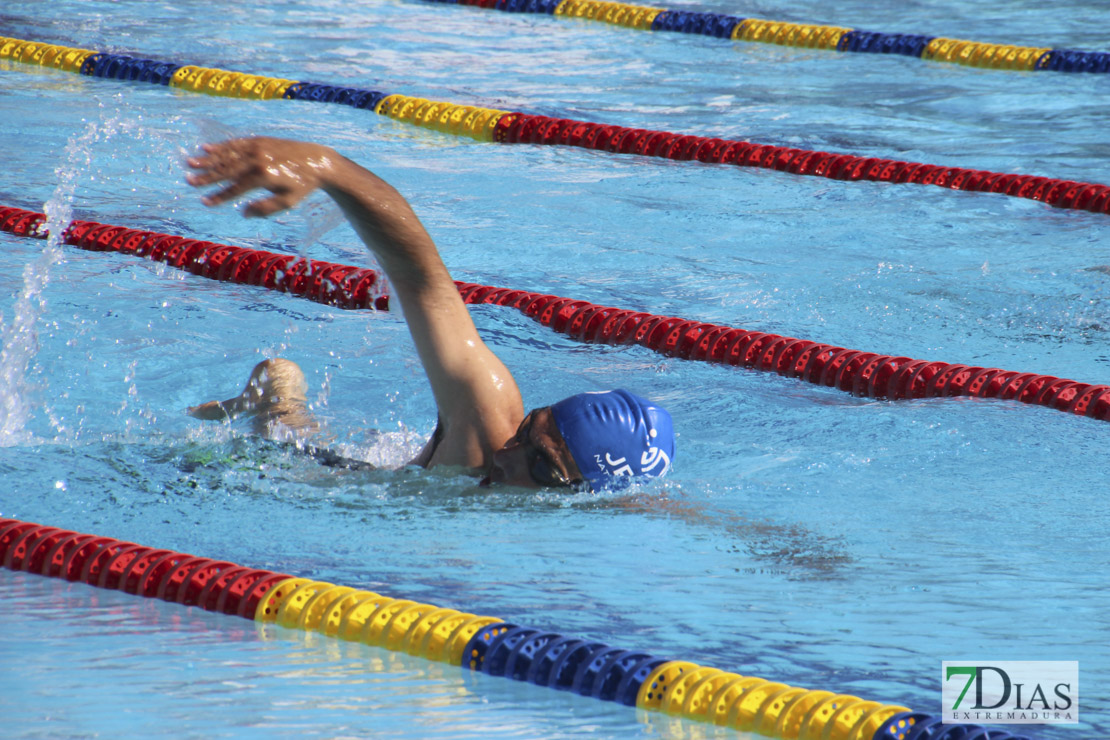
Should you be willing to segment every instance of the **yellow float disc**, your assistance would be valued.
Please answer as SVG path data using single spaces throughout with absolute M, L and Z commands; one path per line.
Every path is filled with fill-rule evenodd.
M 58 55 L 64 53 L 66 47 L 61 47 L 54 45 L 47 45 L 43 54 L 38 61 L 39 64 L 45 67 L 52 67 Z
M 737 696 L 729 706 L 724 725 L 745 731 L 750 731 L 755 725 L 758 711 L 768 697 L 791 687 L 786 684 L 775 682 L 766 681 L 762 683 L 753 685 Z
M 300 585 L 282 599 L 274 621 L 281 626 L 289 628 L 297 627 L 301 611 L 307 602 L 319 591 L 333 588 L 335 584 L 324 582 L 311 581 Z
M 16 49 L 13 53 L 12 58 L 24 63 L 33 63 L 35 55 L 41 53 L 43 45 L 35 42 L 27 42 Z
M 405 607 L 417 604 L 414 600 L 398 599 L 381 605 L 366 619 L 358 641 L 368 645 L 383 646 L 384 629 L 394 614 Z
M 296 626 L 307 631 L 321 631 L 321 623 L 327 612 L 327 608 L 338 598 L 355 591 L 353 588 L 345 586 L 334 586 L 330 588 L 317 590 L 304 605 L 300 612 L 299 618 Z
M 685 673 L 702 667 L 693 663 L 684 661 L 670 661 L 656 667 L 643 682 L 639 690 L 636 701 L 636 706 L 643 709 L 659 710 L 662 706 L 663 698 L 673 682 L 678 681 Z
M 718 669 L 710 667 L 700 667 L 696 669 L 684 672 L 677 680 L 672 681 L 664 693 L 660 706 L 663 711 L 669 714 L 681 714 L 689 690 L 703 679 L 725 673 Z
M 795 703 L 802 699 L 810 691 L 806 689 L 797 687 L 789 687 L 770 695 L 765 699 L 761 707 L 757 710 L 753 727 L 755 732 L 765 735 L 771 735 L 779 725 L 780 718 L 789 713 Z
M 55 67 L 66 71 L 75 72 L 79 72 L 82 65 L 86 59 L 94 53 L 90 50 L 76 49 L 70 49 L 64 54 L 56 56 L 54 61 Z
M 446 608 L 440 608 L 427 613 L 412 623 L 400 641 L 399 649 L 413 655 L 421 655 L 420 650 L 425 638 L 438 622 L 463 614 L 457 610 Z
M 830 726 L 830 721 L 834 714 L 847 705 L 861 703 L 861 699 L 852 695 L 833 695 L 813 705 L 802 720 L 802 730 L 798 740 L 822 740 L 824 730 Z
M 863 740 L 872 740 L 878 730 L 891 716 L 903 712 L 910 712 L 909 708 L 893 705 L 883 705 L 865 714 L 852 730 L 851 737 Z
M 860 720 L 873 710 L 882 708 L 882 703 L 871 701 L 860 701 L 843 707 L 835 713 L 822 734 L 822 740 L 851 740 L 856 737 L 852 731 Z
M 715 694 L 710 698 L 707 714 L 709 720 L 718 725 L 726 725 L 730 708 L 733 702 L 751 688 L 767 682 L 764 678 L 752 677 L 739 677 L 733 681 L 728 682 L 718 688 Z
M 818 703 L 833 696 L 833 693 L 828 691 L 810 690 L 798 698 L 779 715 L 777 723 L 774 729 L 770 734 L 775 737 L 796 738 L 801 734 L 803 721 L 810 710 Z
M 274 78 L 268 81 L 263 89 L 261 99 L 267 99 L 280 98 L 293 82 L 289 80 L 279 79 Z
M 453 631 L 442 648 L 441 655 L 441 660 L 457 665 L 462 665 L 463 653 L 470 639 L 481 629 L 486 626 L 503 622 L 500 618 L 484 616 L 479 616 L 465 621 L 458 625 Z
M 681 710 L 682 715 L 694 719 L 710 721 L 709 712 L 712 698 L 721 688 L 734 681 L 741 681 L 744 677 L 734 673 L 723 672 L 707 675 L 689 688 L 686 693 L 686 697 Z
M 338 636 L 341 623 L 347 611 L 353 608 L 361 601 L 373 598 L 382 598 L 378 593 L 362 590 L 356 590 L 352 592 L 334 599 L 324 607 L 324 615 L 321 620 L 321 631 L 329 637 L 334 637 Z
M 394 601 L 390 598 L 378 595 L 374 595 L 361 600 L 343 614 L 336 635 L 342 639 L 356 641 L 360 639 L 361 633 L 366 621 L 381 605 Z
M 311 582 L 308 578 L 288 578 L 280 581 L 270 587 L 258 603 L 254 617 L 255 621 L 266 622 L 274 622 L 284 597 L 301 585 Z
M 455 629 L 469 620 L 475 619 L 476 615 L 468 613 L 459 613 L 458 615 L 445 617 L 433 623 L 427 631 L 416 649 L 416 653 L 430 660 L 439 661 L 444 661 L 443 650 Z
M 399 650 L 402 642 L 411 626 L 423 616 L 435 611 L 439 608 L 428 604 L 416 604 L 402 608 L 396 612 L 385 626 L 382 632 L 382 643 L 387 649 L 395 651 Z

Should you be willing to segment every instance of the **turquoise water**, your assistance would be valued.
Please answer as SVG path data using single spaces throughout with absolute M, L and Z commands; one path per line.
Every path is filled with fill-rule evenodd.
M 199 424 L 182 413 L 188 405 L 237 392 L 255 361 L 280 353 L 305 367 L 315 406 L 346 452 L 397 467 L 431 431 L 435 410 L 399 315 L 344 312 L 250 287 L 215 283 L 151 263 L 0 235 L 1 329 L 0 515 L 362 587 L 803 686 L 845 692 L 937 712 L 942 659 L 1080 660 L 1084 725 L 1030 732 L 1045 739 L 1104 736 L 1110 720 L 1096 700 L 1110 681 L 1106 639 L 1106 424 L 1016 403 L 954 399 L 892 403 L 860 399 L 777 376 L 669 359 L 640 348 L 579 345 L 501 307 L 472 308 L 481 332 L 514 371 L 529 406 L 619 384 L 667 404 L 681 437 L 673 476 L 638 490 L 597 496 L 479 490 L 469 479 L 409 470 L 340 473 L 246 439 L 244 429 Z M 182 157 L 206 138 L 255 133 L 316 139 L 373 168 L 410 198 L 457 278 L 812 339 L 865 350 L 1109 382 L 1110 219 L 1017 199 L 530 146 L 496 146 L 419 130 L 358 110 L 303 102 L 230 100 L 0 63 L 4 165 L 0 203 L 113 223 L 363 265 L 366 253 L 324 200 L 265 224 L 203 207 L 183 181 Z M 206 14 L 189 3 L 8 2 L 0 13 L 0 34 L 182 62 L 648 128 L 1106 183 L 1104 79 L 1099 76 L 1003 73 L 866 55 L 841 55 L 411 2 L 273 2 Z M 713 736 L 725 733 L 461 670 L 95 589 L 0 570 L 0 666 L 0 710 L 10 735 L 367 735 L 425 737 Z M 701 4 L 700 10 L 993 41 L 1097 49 L 1110 11 L 1093 2 L 1050 14 L 1038 4 L 911 3 L 897 12 L 857 2 L 840 4 Z

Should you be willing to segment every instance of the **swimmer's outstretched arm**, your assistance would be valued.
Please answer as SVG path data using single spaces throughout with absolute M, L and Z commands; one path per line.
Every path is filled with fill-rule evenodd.
M 434 393 L 440 420 L 439 441 L 427 465 L 456 465 L 485 470 L 495 451 L 514 435 L 524 415 L 519 389 L 508 370 L 481 339 L 436 246 L 405 199 L 393 187 L 369 171 L 322 145 L 269 138 L 251 138 L 206 145 L 202 154 L 187 161 L 195 171 L 186 178 L 193 186 L 220 184 L 224 188 L 202 199 L 208 205 L 219 205 L 260 187 L 272 194 L 249 203 L 244 210 L 246 216 L 264 217 L 292 207 L 318 187 L 335 200 L 364 242 L 373 251 L 392 285 Z

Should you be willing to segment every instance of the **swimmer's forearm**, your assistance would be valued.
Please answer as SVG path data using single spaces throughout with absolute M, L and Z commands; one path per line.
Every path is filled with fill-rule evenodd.
M 436 285 L 453 287 L 453 282 L 432 239 L 407 201 L 397 190 L 379 177 L 351 160 L 335 154 L 321 173 L 321 187 L 340 207 L 364 243 L 376 255 L 396 289 L 403 283 L 411 290 L 423 290 Z

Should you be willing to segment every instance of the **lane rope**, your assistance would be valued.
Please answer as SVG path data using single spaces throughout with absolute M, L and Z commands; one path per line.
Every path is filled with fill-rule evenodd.
M 0 560 L 6 568 L 123 592 L 347 640 L 599 699 L 786 740 L 1031 740 L 1006 731 L 965 724 L 941 724 L 939 717 L 831 691 L 811 690 L 608 645 L 411 600 L 172 551 L 8 518 L 0 520 Z
M 491 304 L 513 308 L 547 327 L 581 342 L 616 345 L 637 344 L 667 356 L 756 369 L 870 398 L 899 399 L 965 396 L 1018 401 L 1110 422 L 1110 386 L 1079 382 L 1047 375 L 861 351 L 803 339 L 594 304 L 590 302 L 547 294 L 455 281 L 466 304 Z M 77 219 L 66 228 L 61 239 L 66 244 L 93 251 L 112 251 L 158 261 L 212 279 L 264 287 L 344 309 L 388 309 L 389 302 L 379 273 L 368 269 Z M 0 231 L 27 237 L 46 238 L 45 214 L 0 205 Z
M 101 78 L 143 82 L 219 96 L 255 99 L 289 99 L 341 104 L 372 111 L 398 121 L 453 135 L 465 136 L 484 142 L 570 146 L 606 152 L 759 168 L 836 180 L 918 184 L 971 192 L 987 192 L 1039 201 L 1058 208 L 1110 214 L 1110 186 L 1032 175 L 1014 174 L 803 149 L 541 116 L 361 89 L 247 74 L 214 68 L 185 65 L 0 37 L 0 59 L 49 67 Z
M 901 55 L 925 60 L 982 68 L 1019 71 L 1049 71 L 1103 73 L 1110 72 L 1110 53 L 991 43 L 916 34 L 876 32 L 837 26 L 808 24 L 685 10 L 673 10 L 598 0 L 428 0 L 443 5 L 463 5 L 514 13 L 528 13 L 597 21 L 642 31 L 667 31 L 701 35 L 733 41 L 755 42 L 794 47 L 844 52 Z

